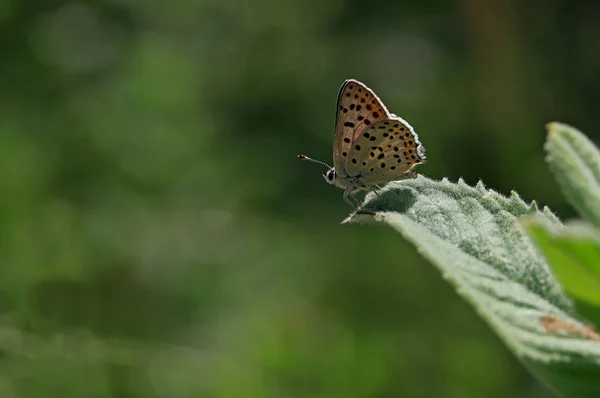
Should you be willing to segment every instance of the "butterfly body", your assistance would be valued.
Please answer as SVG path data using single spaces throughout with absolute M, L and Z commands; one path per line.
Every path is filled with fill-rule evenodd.
M 364 180 L 362 179 L 362 175 L 359 174 L 355 176 L 344 175 L 340 175 L 335 172 L 335 168 L 331 168 L 324 175 L 325 180 L 329 183 L 338 187 L 345 190 L 349 191 L 349 193 L 355 193 L 361 190 L 369 188 Z
M 389 112 L 377 95 L 363 83 L 350 78 L 343 83 L 338 94 L 333 156 L 334 164 L 323 176 L 328 183 L 344 189 L 344 199 L 355 207 L 348 197 L 358 200 L 354 195 L 358 191 L 371 189 L 378 184 L 414 177 L 413 168 L 425 160 L 424 149 L 411 125 L 403 119 Z M 301 154 L 300 158 L 309 159 Z

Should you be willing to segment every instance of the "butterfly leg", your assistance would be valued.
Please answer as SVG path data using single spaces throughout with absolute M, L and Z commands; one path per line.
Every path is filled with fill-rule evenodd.
M 378 198 L 382 199 L 382 198 L 379 194 L 374 188 L 373 190 L 369 191 L 372 192 L 377 196 L 378 196 Z M 381 189 L 378 185 L 377 187 L 380 189 Z
M 357 203 L 358 201 L 355 195 L 349 190 L 345 190 L 343 194 L 343 199 L 349 204 L 356 210 L 358 209 Z M 351 199 L 350 198 L 354 199 L 354 203 Z
M 417 178 L 417 174 L 416 172 L 411 170 L 404 174 L 403 178 L 400 180 L 413 179 Z
M 377 195 L 379 199 L 382 199 L 381 195 L 378 192 L 378 190 L 382 190 L 384 188 L 381 185 L 377 184 L 374 186 L 378 189 L 376 190 L 377 189 L 373 189 L 369 192 L 372 192 L 376 194 L 376 197 Z
M 361 206 L 362 208 L 362 201 L 354 194 L 356 193 L 350 192 L 349 194 L 353 199 L 357 205 L 356 207 L 357 211 Z

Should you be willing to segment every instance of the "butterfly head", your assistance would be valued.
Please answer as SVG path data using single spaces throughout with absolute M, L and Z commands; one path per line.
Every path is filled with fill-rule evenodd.
M 331 184 L 335 184 L 336 176 L 335 170 L 334 168 L 330 168 L 327 172 L 323 173 L 323 176 L 328 183 Z
M 328 169 L 327 171 L 323 173 L 323 176 L 326 181 L 330 184 L 335 184 L 336 180 L 336 176 L 335 169 L 324 162 L 310 158 L 304 155 L 297 155 L 298 159 L 306 160 L 320 164 L 327 167 Z

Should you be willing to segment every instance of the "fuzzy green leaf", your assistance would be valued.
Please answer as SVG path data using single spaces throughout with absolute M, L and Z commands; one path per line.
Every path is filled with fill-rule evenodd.
M 547 260 L 557 278 L 565 290 L 574 300 L 579 313 L 587 319 L 594 322 L 596 326 L 600 326 L 600 238 L 597 232 L 587 225 L 577 223 L 565 228 L 547 224 L 543 219 L 534 218 L 524 223 L 527 230 Z
M 564 194 L 580 215 L 596 226 L 600 226 L 600 152 L 596 147 L 586 136 L 576 129 L 565 124 L 555 122 L 547 124 L 548 136 L 545 147 L 548 153 L 547 160 Z
M 441 273 L 474 308 L 532 373 L 561 393 L 565 397 L 600 397 L 600 343 L 590 340 L 580 333 L 559 330 L 551 331 L 543 326 L 543 318 L 550 315 L 575 329 L 586 327 L 576 317 L 570 301 L 557 283 L 548 266 L 519 222 L 519 217 L 536 215 L 552 225 L 561 225 L 557 218 L 546 208 L 541 212 L 535 203 L 527 204 L 515 193 L 507 198 L 479 184 L 473 188 L 463 182 L 435 181 L 422 177 L 412 180 L 390 183 L 376 194 L 369 194 L 361 214 L 351 216 L 347 221 L 358 221 L 372 217 L 393 227 L 415 246 L 420 253 L 439 269 Z

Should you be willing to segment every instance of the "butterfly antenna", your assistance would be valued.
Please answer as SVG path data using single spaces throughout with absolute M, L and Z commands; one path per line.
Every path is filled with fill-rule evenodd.
M 333 168 L 327 164 L 327 163 L 317 160 L 311 158 L 306 156 L 307 155 L 297 155 L 298 160 L 299 159 L 306 160 L 320 164 L 325 166 L 329 169 Z

